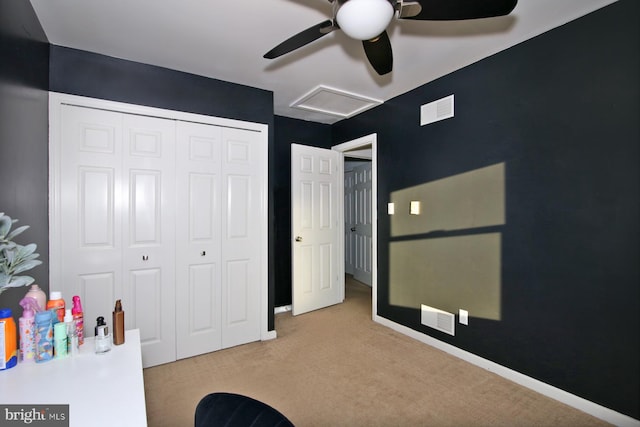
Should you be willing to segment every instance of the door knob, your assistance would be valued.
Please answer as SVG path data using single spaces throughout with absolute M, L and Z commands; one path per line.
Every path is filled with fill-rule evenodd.
M 206 256 L 206 251 L 202 251 L 201 254 L 201 256 Z
M 356 230 L 356 227 L 351 227 L 350 231 L 351 230 L 353 232 L 357 231 Z
M 302 241 L 302 237 L 300 236 L 296 236 L 295 240 L 296 242 L 300 242 Z
M 146 255 L 143 255 L 142 257 L 143 261 L 146 261 L 150 258 Z

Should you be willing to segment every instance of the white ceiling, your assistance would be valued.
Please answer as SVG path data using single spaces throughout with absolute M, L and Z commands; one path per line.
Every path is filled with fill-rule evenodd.
M 273 60 L 264 59 L 263 54 L 292 35 L 330 18 L 332 9 L 328 0 L 30 0 L 50 43 L 177 70 L 273 91 L 275 114 L 328 124 L 338 121 L 341 117 L 289 107 L 292 103 L 321 85 L 381 101 L 385 101 L 495 53 L 614 2 L 616 0 L 520 0 L 510 16 L 472 21 L 440 22 L 404 20 L 393 21 L 388 30 L 394 54 L 393 72 L 380 77 L 369 66 L 359 41 L 349 39 L 342 31 L 336 31 L 294 52 Z

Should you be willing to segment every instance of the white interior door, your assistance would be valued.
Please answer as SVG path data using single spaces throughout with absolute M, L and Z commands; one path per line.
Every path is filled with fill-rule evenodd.
M 176 260 L 176 308 L 177 312 L 183 314 L 176 318 L 177 338 L 177 358 L 180 359 L 217 350 L 221 348 L 221 223 L 221 144 L 222 132 L 220 127 L 188 122 L 177 122 L 176 178 L 177 185 Z
M 292 270 L 292 314 L 296 315 L 342 302 L 344 287 L 344 275 L 339 263 L 343 262 L 339 248 L 338 185 L 344 185 L 339 181 L 338 164 L 341 155 L 335 151 L 300 145 L 292 143 Z
M 345 225 L 344 229 L 345 249 L 345 273 L 354 275 L 355 253 L 355 213 L 354 190 L 354 175 L 353 171 L 344 171 L 344 217 Z
M 372 173 L 371 162 L 353 168 L 354 182 L 355 223 L 352 228 L 354 241 L 354 279 L 371 286 L 372 272 L 372 198 Z

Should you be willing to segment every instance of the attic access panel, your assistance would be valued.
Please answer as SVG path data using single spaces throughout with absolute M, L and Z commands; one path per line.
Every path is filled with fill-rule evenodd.
M 374 107 L 383 103 L 383 101 L 325 86 L 320 85 L 292 103 L 291 107 L 322 113 L 343 118 L 348 118 Z

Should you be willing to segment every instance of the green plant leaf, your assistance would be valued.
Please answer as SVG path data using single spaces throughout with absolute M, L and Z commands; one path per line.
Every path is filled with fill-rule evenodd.
M 11 218 L 3 213 L 0 213 L 0 239 L 4 239 L 4 238 L 9 232 L 11 228 L 11 226 L 13 222 Z
M 15 275 L 33 268 L 41 264 L 42 264 L 42 262 L 38 260 L 30 260 L 32 261 L 24 262 L 20 263 L 20 265 L 14 269 L 13 274 Z
M 37 245 L 32 243 L 25 246 L 18 245 L 17 258 L 18 256 L 21 260 L 22 259 L 28 256 L 33 253 L 34 253 L 37 248 Z
M 24 262 L 36 259 L 40 256 L 39 255 L 38 253 L 33 253 L 23 258 L 23 260 Z
M 17 276 L 17 274 L 24 272 L 42 264 L 42 261 L 38 260 L 39 254 L 35 252 L 37 248 L 36 244 L 19 245 L 12 240 L 30 227 L 28 226 L 22 226 L 11 231 L 12 225 L 18 220 L 12 219 L 0 211 L 0 293 L 11 287 L 19 287 L 28 285 L 34 282 L 34 278 L 27 276 Z
M 6 243 L 1 243 L 0 246 L 0 251 L 7 249 L 11 249 L 18 245 L 13 242 L 10 242 Z
M 14 263 L 15 256 L 16 252 L 16 248 L 12 248 L 14 249 L 4 251 L 6 257 L 7 263 L 7 265 L 10 265 Z
M 27 225 L 24 226 L 19 227 L 11 232 L 6 238 L 8 240 L 12 240 L 18 235 L 30 227 Z
M 35 279 L 29 276 L 20 276 L 18 277 L 12 277 L 12 278 L 6 286 L 7 287 L 18 287 L 25 286 L 29 285 L 35 281 Z

